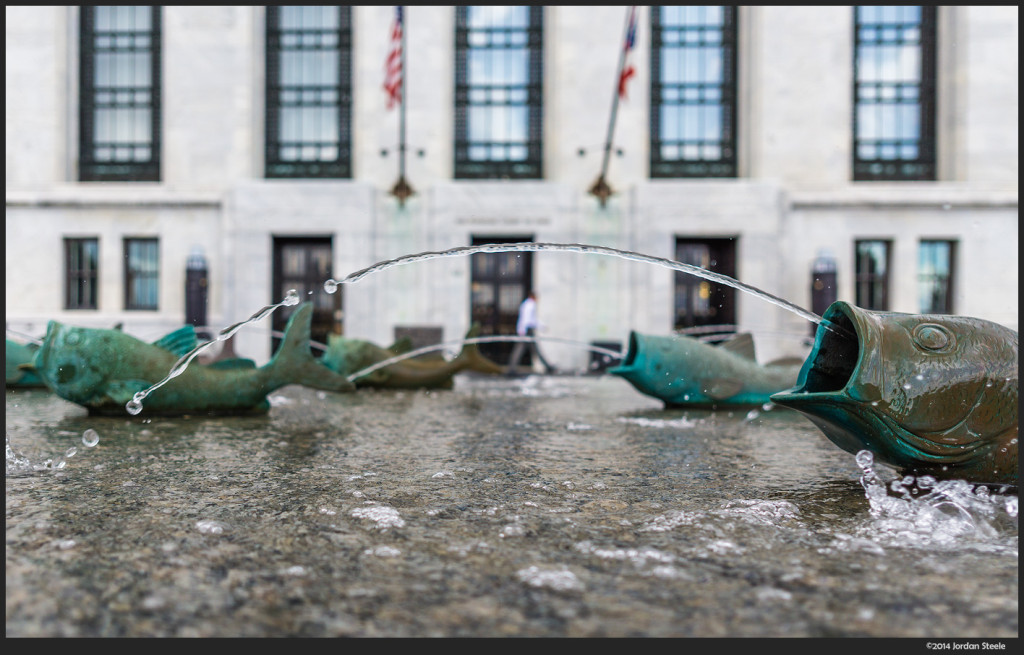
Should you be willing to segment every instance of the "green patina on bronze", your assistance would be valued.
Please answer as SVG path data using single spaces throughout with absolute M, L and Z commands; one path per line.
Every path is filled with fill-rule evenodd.
M 381 368 L 353 380 L 357 388 L 417 389 L 445 389 L 453 387 L 453 375 L 466 370 L 488 374 L 499 374 L 503 372 L 503 368 L 480 354 L 477 344 L 465 344 L 457 357 L 449 361 L 439 355 L 405 359 Z M 409 341 L 401 341 L 386 349 L 365 340 L 351 339 L 333 335 L 328 339 L 328 348 L 321 360 L 324 365 L 342 375 L 349 376 L 393 357 L 411 350 Z M 478 336 L 480 329 L 479 324 L 474 324 L 466 335 L 466 340 Z
M 869 311 L 838 301 L 826 310 L 811 353 L 802 367 L 796 387 L 771 396 L 773 402 L 803 412 L 833 442 L 847 452 L 871 451 L 880 460 L 909 475 L 929 475 L 939 479 L 962 479 L 979 483 L 1016 485 L 1018 477 L 1018 332 L 979 318 Z
M 31 363 L 39 346 L 33 343 L 20 343 L 7 338 L 6 345 L 6 358 L 5 362 L 6 374 L 6 388 L 46 388 L 45 382 L 33 370 L 19 366 Z
M 182 356 L 198 345 L 194 329 L 190 324 L 150 345 L 118 330 L 79 328 L 50 321 L 44 341 L 31 366 L 54 392 L 64 399 L 86 407 L 91 415 L 130 416 L 124 407 L 137 392 L 147 389 L 165 378 Z M 246 359 L 228 359 L 207 366 L 194 361 L 181 373 L 153 391 L 145 398 L 140 416 L 200 414 L 224 415 L 262 413 L 269 409 L 267 394 L 285 385 L 296 384 L 336 392 L 354 391 L 352 383 L 319 363 L 311 354 L 309 344 L 312 303 L 304 303 L 289 320 L 279 349 L 263 368 Z
M 640 392 L 661 400 L 669 407 L 713 408 L 761 405 L 769 401 L 770 394 L 789 388 L 796 382 L 803 360 L 798 358 L 788 358 L 763 365 L 757 364 L 752 337 L 749 333 L 741 333 L 716 346 L 685 335 L 659 336 L 643 335 L 634 331 L 630 333 L 628 349 L 621 363 L 607 371 L 627 380 Z

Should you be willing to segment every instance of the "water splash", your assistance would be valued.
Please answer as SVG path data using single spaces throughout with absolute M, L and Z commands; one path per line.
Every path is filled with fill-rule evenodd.
M 988 550 L 1003 535 L 1016 534 L 1018 519 L 1018 497 L 1007 488 L 993 491 L 984 485 L 973 484 L 965 480 L 937 480 L 930 476 L 889 476 L 875 469 L 873 453 L 865 450 L 856 454 L 856 462 L 863 472 L 860 481 L 870 505 L 870 511 L 873 521 L 862 530 L 866 538 L 899 547 L 940 547 L 961 548 L 974 541 Z
M 550 337 L 536 337 L 505 335 L 494 335 L 482 337 L 476 337 L 455 341 L 435 344 L 423 347 L 391 357 L 364 368 L 346 377 L 351 382 L 397 362 L 431 352 L 470 344 L 504 342 L 531 342 L 536 341 L 567 344 L 593 351 L 616 358 L 621 358 L 623 353 L 591 344 L 572 340 Z
M 68 448 L 63 454 L 35 463 L 12 446 L 9 435 L 6 435 L 6 475 L 14 475 L 42 471 L 58 471 L 63 469 L 67 466 L 68 460 L 77 454 L 77 448 L 73 446 Z
M 144 390 L 137 392 L 126 405 L 126 411 L 133 415 L 138 415 L 143 409 L 142 401 L 152 392 L 183 373 L 194 358 L 217 342 L 226 340 L 232 336 L 245 325 L 262 319 L 269 315 L 279 307 L 297 305 L 300 301 L 298 294 L 295 289 L 290 289 L 282 301 L 262 308 L 247 319 L 222 329 L 215 338 L 197 346 L 178 360 L 165 378 Z

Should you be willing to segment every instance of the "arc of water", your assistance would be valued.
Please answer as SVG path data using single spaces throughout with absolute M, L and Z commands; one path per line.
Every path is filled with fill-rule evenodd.
M 331 279 L 325 282 L 324 289 L 333 294 L 339 285 L 354 283 L 368 276 L 399 265 L 405 265 L 436 258 L 462 256 L 479 253 L 555 251 L 611 256 L 637 262 L 654 264 L 700 277 L 729 286 L 761 298 L 814 323 L 821 324 L 823 319 L 816 314 L 776 296 L 745 284 L 731 277 L 696 266 L 669 259 L 599 245 L 545 243 L 541 242 L 518 242 L 520 243 L 484 244 L 458 247 L 441 251 L 428 251 L 383 261 L 350 274 L 341 280 Z
M 221 330 L 215 338 L 197 346 L 180 358 L 171 369 L 167 376 L 160 381 L 144 390 L 137 392 L 126 405 L 126 410 L 133 415 L 139 414 L 143 409 L 142 401 L 151 393 L 185 371 L 188 365 L 195 357 L 218 341 L 223 341 L 231 337 L 246 324 L 263 319 L 281 306 L 293 306 L 298 304 L 300 300 L 296 290 L 290 289 L 281 302 L 266 306 L 255 313 L 247 320 L 236 323 Z
M 504 342 L 528 342 L 539 341 L 569 344 L 618 358 L 622 358 L 622 352 L 567 339 L 548 337 L 536 337 L 505 335 L 494 335 L 483 337 L 477 337 L 426 346 L 383 360 L 347 376 L 348 381 L 352 382 L 375 371 L 400 361 L 433 351 L 466 344 Z
M 339 285 L 355 283 L 368 276 L 395 266 L 410 264 L 436 258 L 462 256 L 479 253 L 556 251 L 611 256 L 638 262 L 655 264 L 729 286 L 763 299 L 816 324 L 825 325 L 826 321 L 816 314 L 778 297 L 740 282 L 726 275 L 674 260 L 599 245 L 545 243 L 541 242 L 520 242 L 520 243 L 486 244 L 463 246 L 441 251 L 427 251 L 383 261 L 350 274 L 341 280 L 329 279 L 324 283 L 324 289 L 329 293 L 335 293 Z M 143 399 L 156 389 L 182 373 L 193 358 L 215 342 L 227 339 L 245 325 L 265 317 L 281 306 L 297 305 L 299 301 L 297 292 L 290 290 L 283 301 L 263 308 L 248 319 L 221 330 L 217 338 L 200 345 L 178 360 L 167 377 L 145 390 L 138 392 L 126 406 L 128 412 L 135 415 L 141 412 Z M 826 325 L 829 329 L 840 330 L 836 325 Z

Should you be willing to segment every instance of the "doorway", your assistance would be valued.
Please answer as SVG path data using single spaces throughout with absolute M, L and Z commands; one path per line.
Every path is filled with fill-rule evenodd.
M 329 334 L 342 334 L 342 291 L 340 287 L 334 294 L 327 293 L 322 284 L 332 276 L 333 247 L 331 237 L 273 237 L 273 302 L 279 302 L 291 288 L 297 291 L 302 302 L 313 301 L 314 307 L 310 335 L 312 341 L 326 345 Z M 276 352 L 288 320 L 297 307 L 280 307 L 272 314 L 272 352 Z M 320 357 L 323 353 L 323 349 L 312 348 L 313 355 Z
M 515 336 L 519 306 L 532 288 L 532 252 L 504 252 L 500 253 L 476 253 L 471 256 L 471 272 L 470 309 L 471 321 L 481 324 L 481 336 L 500 335 Z M 507 365 L 514 342 L 479 343 L 481 353 L 499 365 Z M 471 245 L 533 242 L 533 235 L 515 236 L 472 236 Z

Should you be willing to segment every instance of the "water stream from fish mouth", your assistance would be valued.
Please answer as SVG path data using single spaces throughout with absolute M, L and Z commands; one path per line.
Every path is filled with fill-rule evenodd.
M 341 285 L 355 283 L 371 275 L 393 267 L 448 257 L 459 257 L 482 253 L 551 251 L 610 256 L 637 262 L 653 264 L 672 270 L 690 274 L 740 290 L 780 307 L 812 322 L 848 335 L 846 330 L 829 322 L 812 312 L 774 295 L 741 282 L 729 276 L 686 263 L 636 252 L 598 245 L 530 242 L 487 244 L 455 247 L 447 250 L 421 252 L 379 262 L 369 267 L 353 272 L 341 280 L 329 279 L 324 282 L 324 289 L 329 293 L 335 293 Z M 194 358 L 218 341 L 226 340 L 244 326 L 264 318 L 280 307 L 297 305 L 300 301 L 298 294 L 291 289 L 282 301 L 262 308 L 248 319 L 221 330 L 215 339 L 199 345 L 180 359 L 165 378 L 146 389 L 136 393 L 126 405 L 126 412 L 137 416 L 143 410 L 143 400 L 153 391 L 182 373 Z

